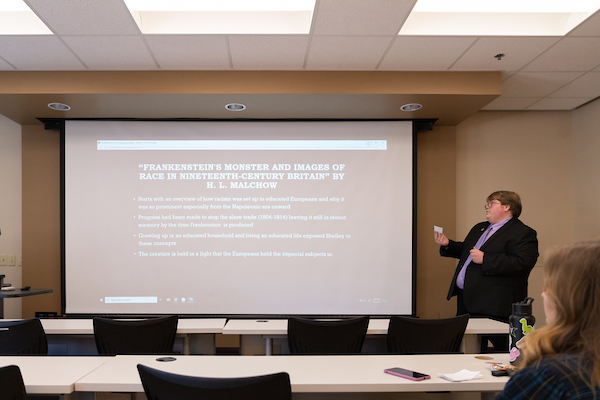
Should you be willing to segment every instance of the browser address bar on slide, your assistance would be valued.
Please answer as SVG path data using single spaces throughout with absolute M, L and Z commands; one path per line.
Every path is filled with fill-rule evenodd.
M 387 150 L 387 140 L 142 140 L 97 140 L 97 150 Z

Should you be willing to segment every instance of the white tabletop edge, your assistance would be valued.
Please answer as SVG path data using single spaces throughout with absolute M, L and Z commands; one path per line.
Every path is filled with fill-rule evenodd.
M 55 357 L 41 356 L 0 356 L 0 366 L 13 365 L 18 365 L 21 371 L 28 394 L 44 394 L 51 395 L 72 393 L 76 390 L 75 383 L 80 379 L 86 376 L 100 367 L 105 363 L 109 361 L 112 357 L 83 356 L 79 357 L 59 356 Z
M 41 319 L 42 325 L 46 334 L 51 335 L 93 335 L 93 319 Z M 178 323 L 177 334 L 206 334 L 221 333 L 227 321 L 227 318 L 179 318 Z
M 187 375 L 225 377 L 257 375 L 285 371 L 290 373 L 292 391 L 298 393 L 355 392 L 415 392 L 438 391 L 464 391 L 487 392 L 501 391 L 508 379 L 508 377 L 492 377 L 488 365 L 484 360 L 478 360 L 471 355 L 379 356 L 359 355 L 361 356 L 294 356 L 256 357 L 182 356 L 172 363 L 157 363 L 154 356 L 118 356 L 112 361 L 75 383 L 75 391 L 102 392 L 113 391 L 142 392 L 143 389 L 135 366 L 139 363 L 167 371 Z M 431 374 L 431 379 L 418 382 L 411 381 L 383 373 L 383 368 L 399 366 Z M 457 372 L 463 368 L 480 371 L 483 378 L 464 382 L 450 382 L 438 376 L 438 372 L 451 373 Z M 502 362 L 508 362 L 508 355 L 497 355 L 496 360 Z
M 254 335 L 285 335 L 287 332 L 287 319 L 281 319 L 261 320 L 243 319 L 230 319 L 223 329 L 223 334 Z M 509 334 L 509 328 L 507 323 L 485 318 L 471 318 L 464 333 L 468 335 L 485 334 Z M 382 335 L 387 333 L 389 323 L 389 319 L 370 319 L 367 335 Z

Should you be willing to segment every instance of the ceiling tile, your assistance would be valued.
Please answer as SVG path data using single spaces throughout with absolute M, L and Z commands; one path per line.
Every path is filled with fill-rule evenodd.
M 157 66 L 149 53 L 147 48 L 140 36 L 62 36 L 65 43 L 73 50 L 86 66 L 94 70 L 128 70 L 137 69 L 142 70 L 157 69 Z
M 29 5 L 54 33 L 61 35 L 131 35 L 140 33 L 132 16 L 122 0 L 46 0 L 28 0 Z
M 586 103 L 593 98 L 544 98 L 528 107 L 527 106 L 527 110 L 571 110 L 581 105 Z
M 378 69 L 383 70 L 418 70 L 441 71 L 447 70 L 476 39 L 472 37 L 425 37 L 399 36 L 395 40 Z
M 588 71 L 600 66 L 600 37 L 565 37 L 548 50 L 542 54 L 523 69 L 525 71 Z
M 501 71 L 501 80 L 503 81 L 507 79 L 511 76 L 518 72 L 519 71 Z
M 572 72 L 520 72 L 511 76 L 502 82 L 502 95 L 509 97 L 543 97 L 553 92 L 582 75 L 582 73 Z
M 373 70 L 377 66 L 390 43 L 391 38 L 383 37 L 359 37 L 322 36 L 311 39 L 309 54 L 307 61 L 306 69 L 319 70 Z
M 450 70 L 491 70 L 512 71 L 520 69 L 550 47 L 560 39 L 557 37 L 482 37 L 477 40 L 457 61 Z M 499 54 L 505 54 L 499 61 L 495 56 Z
M 396 35 L 416 2 L 416 0 L 371 0 L 367 1 L 361 0 L 319 0 L 317 4 L 316 14 L 313 31 L 314 35 Z
M 397 35 L 417 0 L 317 0 L 310 34 L 289 35 L 226 35 L 142 35 L 123 0 L 25 0 L 56 35 L 0 35 L 0 70 L 50 71 L 59 70 L 250 70 L 273 71 L 277 70 L 350 71 L 501 71 L 504 94 L 487 105 L 485 110 L 564 109 L 600 96 L 600 12 L 596 13 L 565 37 L 459 36 L 454 37 Z M 500 61 L 493 57 L 500 53 L 506 54 Z
M 583 75 L 557 90 L 549 95 L 551 97 L 589 97 L 594 98 L 600 95 L 600 72 L 591 72 Z
M 303 69 L 306 56 L 308 43 L 309 39 L 308 35 L 229 35 L 229 45 L 233 67 L 235 70 L 250 70 L 254 69 L 267 70 L 299 70 Z
M 145 35 L 145 39 L 161 69 L 170 70 L 227 70 L 231 69 L 227 47 L 227 35 Z
M 0 35 L 0 56 L 9 63 L 13 65 L 19 70 L 81 70 L 86 68 L 59 39 L 53 36 L 49 36 L 45 35 L 41 36 L 34 35 L 20 36 L 4 36 Z
M 501 96 L 488 104 L 481 109 L 486 110 L 523 110 L 540 99 L 539 97 L 509 97 Z
M 577 27 L 572 30 L 567 36 L 600 36 L 600 11 L 598 11 L 593 15 L 591 16 Z
M 15 70 L 15 67 L 14 67 L 7 62 L 1 58 L 0 59 L 0 70 L 7 71 Z

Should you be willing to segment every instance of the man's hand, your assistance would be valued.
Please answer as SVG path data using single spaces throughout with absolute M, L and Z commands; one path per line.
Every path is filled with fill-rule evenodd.
M 434 239 L 436 243 L 442 246 L 447 246 L 449 243 L 449 239 L 442 233 L 436 231 L 435 233 L 434 231 Z
M 477 249 L 474 248 L 470 250 L 470 254 L 473 262 L 477 264 L 482 264 L 483 262 L 484 252 L 481 251 Z

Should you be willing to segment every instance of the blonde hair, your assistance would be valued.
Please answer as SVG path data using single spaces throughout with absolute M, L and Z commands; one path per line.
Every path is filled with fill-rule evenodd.
M 520 196 L 516 192 L 508 191 L 497 191 L 490 194 L 485 201 L 489 202 L 493 200 L 497 200 L 503 205 L 509 205 L 511 213 L 513 217 L 518 218 L 522 211 L 522 205 Z
M 542 328 L 535 330 L 525 337 L 522 367 L 532 364 L 546 356 L 568 354 L 577 354 L 582 356 L 585 361 L 585 365 L 591 368 L 591 377 L 581 376 L 592 388 L 600 383 L 600 241 L 579 243 L 557 248 L 547 255 L 544 267 L 544 292 L 553 303 L 556 313 L 554 321 Z

